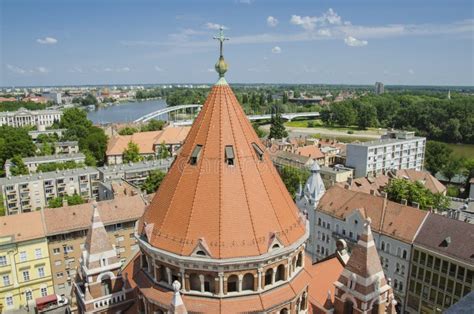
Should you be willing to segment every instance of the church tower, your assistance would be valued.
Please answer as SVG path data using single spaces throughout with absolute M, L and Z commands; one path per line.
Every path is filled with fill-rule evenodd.
M 126 284 L 121 274 L 121 264 L 119 260 L 115 249 L 109 240 L 108 235 L 99 214 L 99 210 L 95 201 L 93 204 L 93 214 L 83 251 L 77 276 L 74 289 L 75 296 L 79 313 L 115 313 L 114 308 L 124 308 L 125 303 L 132 303 L 133 290 L 130 286 Z
M 353 313 L 396 313 L 395 308 L 396 302 L 394 298 L 393 291 L 386 279 L 382 268 L 373 237 L 370 225 L 371 221 L 369 217 L 364 223 L 364 230 L 357 244 L 353 247 L 351 255 L 344 269 L 339 278 L 335 283 L 334 313 L 348 314 Z

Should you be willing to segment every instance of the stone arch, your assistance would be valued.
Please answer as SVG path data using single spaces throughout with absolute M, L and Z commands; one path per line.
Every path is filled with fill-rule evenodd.
M 270 285 L 272 284 L 273 272 L 273 268 L 268 268 L 265 273 L 264 287 L 265 286 Z
M 304 292 L 301 297 L 300 309 L 302 310 L 306 310 L 307 308 L 307 296 L 306 292 Z
M 113 272 L 109 271 L 101 273 L 100 273 L 98 277 L 97 278 L 96 282 L 101 282 L 104 276 L 108 276 L 110 279 L 114 279 L 115 278 L 115 274 Z
M 106 272 L 108 273 L 101 274 L 98 277 L 98 282 L 100 276 L 100 280 L 102 292 L 103 295 L 108 295 L 112 293 L 113 293 L 112 288 L 112 277 L 108 274 L 111 272 Z
M 343 313 L 346 314 L 352 314 L 354 310 L 357 306 L 357 301 L 353 295 L 346 293 L 344 293 L 341 297 L 341 299 L 344 305 L 344 309 Z M 353 305 L 349 308 L 349 304 Z
M 303 253 L 301 250 L 298 255 L 298 257 L 296 263 L 296 267 L 301 267 L 303 264 Z
M 275 282 L 280 281 L 284 281 L 285 279 L 285 266 L 284 264 L 280 264 L 277 268 L 275 278 Z
M 198 274 L 194 273 L 193 273 L 189 276 L 190 290 L 193 291 L 201 291 L 201 284 L 200 279 Z
M 242 285 L 242 290 L 245 291 L 253 291 L 254 289 L 254 275 L 251 273 L 247 273 L 243 276 Z
M 230 275 L 227 279 L 227 292 L 237 292 L 238 290 L 238 276 L 236 275 Z
M 287 308 L 282 308 L 284 309 L 281 309 L 279 313 L 282 314 L 288 314 L 289 312 Z

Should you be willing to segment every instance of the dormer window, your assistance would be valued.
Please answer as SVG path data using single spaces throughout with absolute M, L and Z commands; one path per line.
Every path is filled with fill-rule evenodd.
M 264 153 L 262 149 L 255 143 L 252 143 L 252 145 L 257 155 L 257 156 L 261 162 L 263 159 L 263 153 Z
M 189 161 L 191 165 L 196 165 L 200 156 L 200 154 L 202 149 L 202 145 L 196 145 L 196 146 L 193 151 L 191 155 L 190 161 Z
M 232 166 L 234 165 L 234 160 L 235 156 L 234 153 L 233 146 L 229 145 L 225 147 L 225 160 L 227 164 L 227 165 Z
M 196 253 L 196 255 L 204 256 L 208 255 L 202 250 L 198 250 Z

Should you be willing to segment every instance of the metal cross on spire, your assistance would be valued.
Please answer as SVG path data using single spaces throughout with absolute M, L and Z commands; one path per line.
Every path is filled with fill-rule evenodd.
M 219 33 L 218 35 L 213 37 L 215 39 L 219 41 L 220 43 L 220 55 L 222 58 L 223 54 L 223 42 L 227 40 L 229 40 L 229 38 L 225 37 L 224 34 L 224 27 L 222 26 L 220 26 Z

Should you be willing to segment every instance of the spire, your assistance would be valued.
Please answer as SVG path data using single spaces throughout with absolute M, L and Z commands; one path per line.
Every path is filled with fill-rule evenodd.
M 218 35 L 213 37 L 215 39 L 219 41 L 220 47 L 220 56 L 218 61 L 215 66 L 216 71 L 219 75 L 219 80 L 217 84 L 227 84 L 224 78 L 224 76 L 228 68 L 228 66 L 225 61 L 223 55 L 223 42 L 230 39 L 224 36 L 224 30 L 223 26 L 220 26 L 219 34 Z
M 176 314 L 186 314 L 188 313 L 185 306 L 180 294 L 180 291 L 181 285 L 179 281 L 175 280 L 172 284 L 173 289 L 174 293 L 171 304 L 171 313 Z
M 308 197 L 316 204 L 324 194 L 326 190 L 320 174 L 320 167 L 315 160 L 312 165 L 310 170 L 311 174 L 307 180 L 304 189 L 304 194 Z

